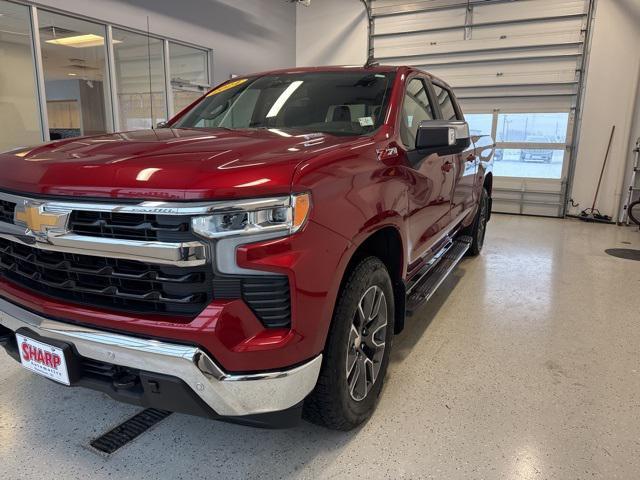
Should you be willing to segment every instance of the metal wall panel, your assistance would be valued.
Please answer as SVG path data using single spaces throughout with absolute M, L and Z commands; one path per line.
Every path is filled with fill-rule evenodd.
M 564 195 L 569 158 L 575 150 L 573 129 L 584 77 L 582 69 L 593 0 L 428 0 L 407 2 L 398 0 L 373 0 L 369 2 L 371 17 L 370 46 L 374 58 L 380 63 L 414 65 L 441 77 L 453 86 L 466 113 L 494 113 L 494 124 L 499 113 L 569 113 L 571 119 L 567 134 L 566 152 L 561 178 L 547 179 L 508 177 L 495 179 L 496 210 L 557 216 L 564 213 Z M 518 148 L 512 144 L 503 148 Z

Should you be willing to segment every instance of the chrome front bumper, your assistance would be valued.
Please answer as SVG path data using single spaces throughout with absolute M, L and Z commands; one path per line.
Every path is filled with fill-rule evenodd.
M 197 347 L 144 339 L 84 327 L 52 320 L 33 313 L 5 300 L 0 299 L 0 324 L 14 331 L 24 327 L 43 337 L 57 340 L 74 345 L 78 353 L 83 357 L 121 366 L 172 376 L 181 379 L 210 407 L 220 416 L 243 416 L 282 411 L 297 405 L 313 390 L 317 381 L 322 361 L 322 354 L 302 365 L 288 370 L 242 375 L 226 374 L 207 354 Z

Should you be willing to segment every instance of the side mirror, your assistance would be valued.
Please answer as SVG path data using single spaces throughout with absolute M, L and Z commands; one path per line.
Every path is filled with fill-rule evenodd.
M 158 122 L 156 126 L 157 129 L 167 128 L 168 123 L 165 121 L 160 121 L 162 122 Z
M 464 121 L 432 120 L 420 122 L 416 138 L 416 149 L 426 154 L 433 153 L 438 153 L 443 155 L 460 153 L 471 144 L 468 124 Z

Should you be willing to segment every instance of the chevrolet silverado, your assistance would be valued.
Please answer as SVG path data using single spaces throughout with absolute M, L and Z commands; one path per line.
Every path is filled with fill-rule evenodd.
M 414 68 L 371 65 L 364 67 L 329 67 L 280 70 L 235 78 L 215 88 L 159 128 L 60 140 L 0 154 L 0 345 L 26 369 L 61 384 L 100 390 L 119 401 L 257 426 L 280 427 L 291 425 L 302 417 L 334 429 L 352 429 L 372 415 L 383 384 L 394 336 L 402 331 L 406 317 L 426 302 L 463 256 L 480 253 L 491 208 L 493 139 L 471 135 L 452 89 L 440 79 Z

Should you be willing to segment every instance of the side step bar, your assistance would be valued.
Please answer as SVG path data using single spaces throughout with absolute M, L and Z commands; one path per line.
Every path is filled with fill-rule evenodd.
M 414 311 L 428 301 L 451 272 L 464 256 L 470 246 L 472 241 L 471 237 L 466 236 L 457 238 L 437 262 L 429 271 L 411 290 L 407 298 L 407 314 L 411 315 Z

